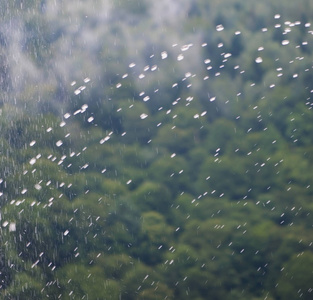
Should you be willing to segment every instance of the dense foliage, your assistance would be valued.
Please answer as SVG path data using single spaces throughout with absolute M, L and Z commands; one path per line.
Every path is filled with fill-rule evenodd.
M 246 1 L 236 0 L 212 1 L 159 1 L 156 5 L 143 0 L 97 1 L 16 1 L 1 1 L 0 57 L 1 115 L 1 166 L 0 170 L 1 240 L 0 299 L 219 299 L 228 300 L 239 299 L 311 299 L 313 294 L 313 253 L 312 190 L 313 145 L 312 24 L 313 3 L 309 1 Z

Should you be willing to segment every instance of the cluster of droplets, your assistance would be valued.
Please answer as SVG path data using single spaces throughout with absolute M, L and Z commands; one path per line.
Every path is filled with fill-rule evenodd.
M 302 24 L 298 21 L 294 22 L 287 21 L 282 24 L 277 23 L 273 27 L 277 29 L 283 27 L 283 34 L 287 37 L 281 41 L 282 51 L 288 51 L 289 47 L 294 47 L 296 48 L 309 46 L 309 39 L 313 34 L 310 23 Z M 157 56 L 160 60 L 158 64 L 147 65 L 138 70 L 135 61 L 128 64 L 128 72 L 121 75 L 119 82 L 114 86 L 118 91 L 123 85 L 125 80 L 130 76 L 134 76 L 138 79 L 137 83 L 140 88 L 141 81 L 149 80 L 150 74 L 158 72 L 164 68 L 164 62 L 172 56 L 172 52 L 165 50 L 158 54 L 150 54 L 151 59 Z M 186 88 L 192 90 L 192 80 L 196 78 L 198 81 L 201 75 L 203 81 L 212 80 L 216 77 L 223 76 L 223 70 L 225 66 L 232 58 L 232 53 L 228 52 L 222 52 L 222 63 L 215 72 L 212 79 L 210 74 L 213 68 L 211 58 L 205 58 L 203 64 L 208 73 L 204 74 L 198 75 L 196 70 L 192 70 L 183 72 L 181 78 L 181 82 L 176 81 L 167 83 L 169 87 L 175 88 L 182 83 L 186 83 Z M 62 155 L 58 157 L 54 154 L 50 154 L 44 158 L 60 166 L 65 166 L 70 169 L 71 164 L 66 162 L 68 158 L 73 158 L 78 157 L 88 148 L 83 145 L 80 151 L 76 152 L 72 151 L 67 155 Z M 293 28 L 302 25 L 308 30 L 308 41 L 303 41 L 301 45 L 293 45 L 288 38 Z M 165 115 L 170 115 L 174 120 L 177 116 L 174 106 L 183 105 L 188 107 L 192 101 L 196 98 L 189 94 L 185 99 L 178 98 L 172 100 L 172 108 L 165 110 L 162 106 L 158 107 L 158 112 L 165 111 Z M 173 44 L 171 48 L 178 48 L 179 50 L 176 56 L 177 63 L 181 63 L 188 55 L 188 51 L 195 47 L 205 48 L 209 45 L 205 42 L 199 45 L 189 43 L 182 45 Z M 72 118 L 84 114 L 89 110 L 87 102 L 73 112 L 66 112 L 57 127 L 67 128 L 67 123 Z M 91 80 L 88 76 L 83 80 L 83 84 L 76 88 L 77 82 L 73 80 L 70 84 L 74 89 L 73 93 L 77 96 L 84 92 Z M 211 195 L 216 195 L 217 191 L 214 189 L 203 191 L 196 197 L 190 200 L 192 205 L 198 206 L 202 199 Z M 28 163 L 33 169 L 30 171 L 24 171 L 24 176 L 29 172 L 36 173 L 36 164 L 44 157 L 40 152 L 30 159 Z M 267 52 L 264 46 L 259 46 L 255 51 L 259 54 L 254 59 L 256 64 L 263 64 L 265 59 L 263 53 Z M 64 147 L 64 141 L 70 137 L 71 133 L 65 130 L 65 134 L 63 138 L 55 141 L 56 148 L 60 148 Z M 99 144 L 102 145 L 109 143 L 113 135 L 117 133 L 109 132 L 99 140 Z M 3 220 L 1 224 L 3 228 L 7 228 L 11 231 L 16 231 L 16 223 Z M 48 180 L 47 182 L 40 181 L 35 184 L 34 189 L 39 190 L 49 187 L 52 181 Z M 152 97 L 143 90 L 137 96 L 145 103 L 152 101 Z M 209 90 L 207 102 L 222 101 L 227 105 L 230 101 L 219 99 L 219 95 L 211 95 Z M 284 74 L 284 68 L 281 66 L 275 69 L 276 75 L 278 79 L 291 74 Z M 49 207 L 53 205 L 55 199 L 52 198 L 46 203 L 33 202 L 30 206 L 39 205 Z M 248 189 L 242 200 L 237 203 L 244 206 L 248 205 L 247 198 L 252 189 Z M 193 117 L 199 120 L 206 117 L 208 112 L 205 110 L 196 113 Z M 214 163 L 221 163 L 220 155 L 221 149 L 217 148 L 214 155 Z M 176 173 L 174 172 L 169 174 L 169 180 L 175 180 L 176 177 L 181 175 L 185 170 L 181 169 Z M 138 110 L 138 119 L 144 121 L 150 116 L 146 113 Z M 266 161 L 258 163 L 256 172 L 259 172 L 272 157 L 268 157 Z M 237 230 L 242 230 L 242 234 L 247 233 L 247 228 L 246 224 L 238 224 Z M 291 57 L 289 63 L 294 64 L 304 59 L 303 57 Z M 89 116 L 85 121 L 96 125 L 98 120 L 93 116 Z M 242 75 L 246 72 L 241 66 L 235 64 L 234 69 Z M 73 184 L 66 184 L 60 181 L 58 188 L 71 188 Z M 222 23 L 216 26 L 217 33 L 222 33 L 225 29 Z M 262 204 L 271 210 L 275 209 L 270 200 Z M 25 200 L 12 200 L 11 205 L 19 206 Z M 28 187 L 21 189 L 20 195 L 23 199 L 28 191 Z M 265 98 L 266 96 L 266 88 L 272 89 L 276 87 L 277 81 L 265 87 Z M 167 260 L 163 263 L 168 267 L 176 263 L 174 260 Z M 31 266 L 33 269 L 39 262 L 44 253 L 40 253 L 38 259 Z M 27 146 L 31 147 L 36 147 L 37 141 L 32 139 Z M 87 161 L 80 166 L 82 171 L 88 168 L 89 164 Z M 256 148 L 246 153 L 247 156 L 252 155 L 253 151 L 257 152 L 261 148 Z M 132 183 L 132 178 L 125 179 L 124 185 L 128 185 Z M 70 234 L 70 230 L 64 230 L 63 235 L 64 239 Z M 307 66 L 302 72 L 308 72 L 312 71 L 312 66 Z M 312 109 L 313 104 L 310 99 L 307 99 L 308 108 Z M 51 133 L 55 128 L 49 127 L 45 129 L 47 134 Z M 225 226 L 216 224 L 215 230 L 222 230 Z M 242 95 L 242 91 L 238 91 L 234 98 L 238 99 Z M 291 75 L 294 80 L 299 77 L 300 73 L 295 73 Z M 302 208 L 292 207 L 290 211 L 297 212 Z M 258 112 L 257 117 L 258 121 L 262 122 L 262 115 Z M 277 169 L 283 161 L 283 159 L 274 164 Z M 270 30 L 267 27 L 260 30 L 265 34 Z M 129 109 L 136 109 L 136 103 L 129 105 Z M 153 125 L 159 129 L 163 124 L 159 122 Z M 169 157 L 173 159 L 178 155 L 175 153 L 171 153 Z M 172 246 L 167 249 L 173 253 L 176 247 Z M 149 280 L 149 273 L 142 280 L 142 282 Z M 280 21 L 281 16 L 277 14 L 273 18 Z M 208 174 L 205 180 L 209 181 L 213 174 Z M 79 250 L 75 249 L 75 257 L 79 257 Z M 212 213 L 212 217 L 219 214 L 220 210 Z M 223 48 L 224 44 L 218 43 L 217 48 Z M 157 88 L 153 91 L 156 95 L 161 89 Z M 247 129 L 247 134 L 253 131 L 252 127 Z M 253 88 L 257 85 L 252 82 L 249 88 Z M 243 34 L 238 30 L 233 34 L 238 35 Z M 217 195 L 221 199 L 225 193 L 221 193 Z M 161 250 L 165 246 L 159 245 L 157 250 Z M 121 137 L 125 136 L 128 132 L 122 132 Z M 258 111 L 258 107 L 254 105 L 253 110 Z M 51 263 L 49 266 L 54 270 L 55 266 Z M 64 195 L 60 190 L 59 199 Z M 175 227 L 175 232 L 179 231 L 180 227 Z M 120 112 L 123 108 L 119 107 L 116 112 Z M 239 120 L 242 116 L 238 115 L 235 120 Z M 102 169 L 101 174 L 105 173 L 107 169 Z M 173 126 L 171 130 L 175 131 L 177 127 Z M 262 205 L 258 200 L 255 205 Z M 241 248 L 240 254 L 246 250 Z M 273 58 L 277 62 L 280 58 Z M 180 209 L 178 204 L 175 209 Z M 139 284 L 138 291 L 142 287 Z M 186 219 L 191 217 L 187 214 Z M 133 130 L 130 127 L 126 130 Z M 144 90 L 145 83 L 142 84 Z M 264 132 L 268 129 L 264 127 Z M 100 257 L 100 252 L 96 258 Z M 187 277 L 181 279 L 185 281 Z M 275 144 L 276 140 L 271 141 Z M 238 147 L 235 152 L 240 150 Z M 232 243 L 227 246 L 231 247 Z M 268 186 L 268 190 L 272 187 Z

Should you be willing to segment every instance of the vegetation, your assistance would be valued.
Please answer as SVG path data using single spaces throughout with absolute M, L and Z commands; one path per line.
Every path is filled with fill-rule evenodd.
M 312 37 L 311 15 L 313 3 L 303 0 L 294 4 L 285 0 L 245 2 L 241 0 L 205 1 L 182 1 L 179 5 L 164 0 L 152 5 L 145 1 L 20 1 L 0 1 L 3 29 L 0 33 L 0 83 L 2 94 L 0 129 L 1 135 L 0 164 L 1 246 L 0 299 L 221 299 L 226 300 L 241 299 L 311 299 L 313 292 L 312 170 L 313 166 Z

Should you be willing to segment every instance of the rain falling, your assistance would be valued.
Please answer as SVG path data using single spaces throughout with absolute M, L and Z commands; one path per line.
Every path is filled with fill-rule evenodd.
M 313 173 L 313 31 L 311 23 L 313 5 L 309 1 L 291 2 L 286 0 L 266 1 L 221 0 L 217 1 L 194 0 L 149 2 L 145 0 L 35 1 L 0 1 L 0 53 L 1 122 L 0 215 L 0 299 L 154 299 L 281 300 L 313 298 Z

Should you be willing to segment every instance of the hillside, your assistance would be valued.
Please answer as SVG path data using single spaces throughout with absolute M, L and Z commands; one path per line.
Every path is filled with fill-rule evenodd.
M 313 286 L 312 214 L 313 120 L 312 83 L 313 39 L 312 21 L 313 3 L 303 0 L 293 3 L 283 0 L 246 2 L 239 0 L 207 1 L 160 1 L 153 3 L 144 0 L 38 1 L 1 1 L 0 58 L 1 118 L 0 218 L 1 222 L 1 299 L 185 299 L 262 300 L 311 299 Z

